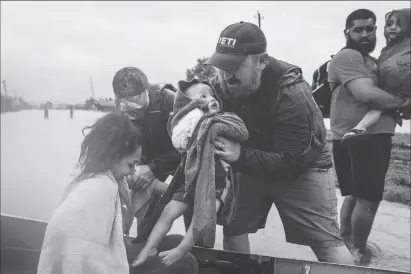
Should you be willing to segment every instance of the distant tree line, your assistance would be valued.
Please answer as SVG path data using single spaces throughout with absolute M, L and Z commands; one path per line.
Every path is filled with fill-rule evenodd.
M 1 113 L 18 111 L 32 109 L 33 107 L 31 104 L 26 101 L 21 97 L 17 97 L 7 96 L 1 94 Z
M 208 58 L 206 57 L 202 57 L 204 58 L 199 58 L 198 57 L 196 65 L 192 68 L 186 70 L 186 80 L 189 81 L 195 78 L 196 78 L 201 81 L 209 81 L 216 76 L 217 72 L 217 71 L 214 67 L 210 66 L 204 66 L 204 64 L 207 60 Z
M 44 109 L 45 108 L 51 109 L 55 108 L 59 108 L 62 106 L 54 104 L 50 101 L 46 101 L 46 102 L 38 106 L 34 106 L 27 102 L 22 97 L 18 97 L 6 96 L 1 93 L 1 113 L 8 112 L 33 109 L 36 108 Z M 199 58 L 195 67 L 191 69 L 187 69 L 186 73 L 186 77 L 188 81 L 195 77 L 201 80 L 210 80 L 215 74 L 215 69 L 211 67 L 204 70 L 202 65 L 208 58 Z M 115 105 L 113 98 L 109 98 L 96 100 L 95 98 L 90 97 L 85 100 L 84 104 L 75 104 L 72 106 L 76 109 L 91 110 L 96 109 L 101 110 L 101 102 L 106 101 L 104 105 L 104 109 L 105 111 L 113 109 Z M 151 91 L 156 91 L 163 87 L 159 84 L 150 84 L 149 89 Z M 70 106 L 67 104 L 67 108 Z

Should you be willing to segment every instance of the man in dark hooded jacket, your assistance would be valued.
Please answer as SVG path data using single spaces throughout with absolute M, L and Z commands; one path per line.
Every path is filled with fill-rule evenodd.
M 116 98 L 116 103 L 117 107 L 128 115 L 136 127 L 141 127 L 143 132 L 143 139 L 142 164 L 145 167 L 140 167 L 140 176 L 136 179 L 138 184 L 144 186 L 152 184 L 157 179 L 164 182 L 168 176 L 173 174 L 180 161 L 180 156 L 173 146 L 170 138 L 167 132 L 167 122 L 171 111 L 172 113 L 174 98 L 174 92 L 168 88 L 163 88 L 159 90 L 149 90 L 149 84 L 146 76 L 140 69 L 133 67 L 125 67 L 117 72 L 113 80 L 113 88 Z
M 237 215 L 229 225 L 224 227 L 224 249 L 233 250 L 245 253 L 250 253 L 248 234 L 263 228 L 272 203 L 276 205 L 283 223 L 287 242 L 310 246 L 319 261 L 348 264 L 353 264 L 352 257 L 339 235 L 336 191 L 332 173 L 332 164 L 330 151 L 326 144 L 326 131 L 321 112 L 312 97 L 310 85 L 303 79 L 300 68 L 269 56 L 266 51 L 267 42 L 264 33 L 253 23 L 241 22 L 225 27 L 218 40 L 215 53 L 204 63 L 220 69 L 212 82 L 218 95 L 222 99 L 225 111 L 233 112 L 242 118 L 251 136 L 243 145 L 218 136 L 215 144 L 218 149 L 214 152 L 227 162 L 231 162 L 238 174 L 239 186 L 239 201 Z
M 175 88 L 171 85 L 167 85 L 161 89 L 149 91 L 149 84 L 146 76 L 140 69 L 133 67 L 126 67 L 119 70 L 115 75 L 113 81 L 113 88 L 116 98 L 116 107 L 127 114 L 135 126 L 141 128 L 143 142 L 142 147 L 142 161 L 136 169 L 136 173 L 128 181 L 130 188 L 149 194 L 151 198 L 148 203 L 138 210 L 136 214 L 137 222 L 137 233 L 141 225 L 141 221 L 146 213 L 150 215 L 151 211 L 147 210 L 151 204 L 156 205 L 161 195 L 165 193 L 167 185 L 163 183 L 169 175 L 173 175 L 180 162 L 180 155 L 172 144 L 171 139 L 167 131 L 167 122 L 173 107 Z M 188 253 L 179 262 L 167 267 L 159 256 L 155 256 L 139 267 L 130 269 L 130 273 L 189 274 L 198 274 L 198 263 L 192 254 Z M 183 238 L 181 235 L 167 235 L 159 247 L 159 251 L 169 250 L 177 246 Z M 144 246 L 144 242 L 131 245 L 126 243 L 127 253 L 130 263 L 134 260 Z M 130 209 L 122 208 L 123 212 Z

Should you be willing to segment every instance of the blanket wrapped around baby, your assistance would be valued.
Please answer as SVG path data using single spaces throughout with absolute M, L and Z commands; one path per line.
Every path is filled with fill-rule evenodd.
M 222 136 L 236 142 L 245 142 L 248 138 L 248 131 L 242 120 L 236 115 L 232 113 L 219 113 L 215 114 L 206 114 L 201 118 L 192 135 L 188 149 L 186 153 L 184 169 L 185 177 L 185 189 L 186 193 L 193 191 L 195 195 L 194 202 L 194 208 L 192 222 L 195 245 L 206 247 L 214 247 L 216 226 L 217 222 L 216 209 L 215 173 L 214 140 L 216 136 Z M 222 206 L 219 224 L 224 225 L 230 223 L 236 213 L 237 207 L 238 186 L 231 173 L 230 183 L 234 186 L 230 188 L 227 201 Z M 185 115 L 197 108 L 202 108 L 202 102 L 193 100 L 170 118 L 168 129 L 170 135 L 172 134 L 172 130 Z

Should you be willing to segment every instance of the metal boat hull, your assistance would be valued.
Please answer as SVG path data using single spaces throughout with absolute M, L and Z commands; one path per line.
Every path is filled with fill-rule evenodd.
M 253 274 L 351 274 L 383 274 L 406 273 L 386 270 L 324 263 L 269 257 L 251 254 L 244 254 L 219 250 L 194 247 L 193 252 L 199 262 L 200 270 L 199 274 Z M 46 222 L 20 217 L 1 214 L 1 274 L 32 274 L 36 273 L 37 266 L 47 224 Z

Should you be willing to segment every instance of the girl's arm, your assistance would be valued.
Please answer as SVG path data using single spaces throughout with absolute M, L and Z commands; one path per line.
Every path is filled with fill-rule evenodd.
M 161 195 L 163 195 L 166 191 L 168 187 L 168 184 L 165 183 L 157 179 L 156 179 L 154 183 L 154 193 Z

